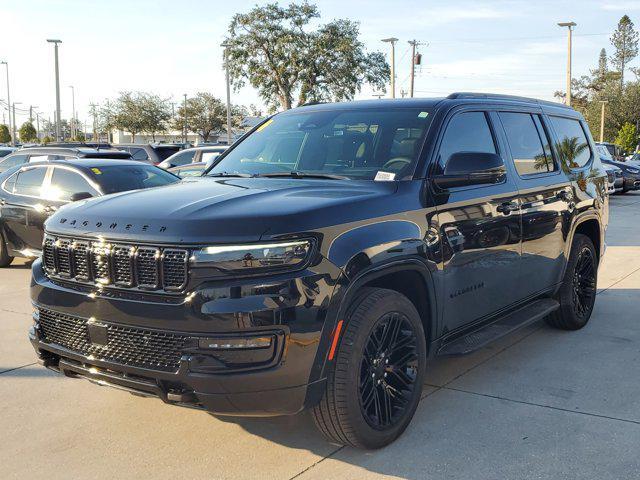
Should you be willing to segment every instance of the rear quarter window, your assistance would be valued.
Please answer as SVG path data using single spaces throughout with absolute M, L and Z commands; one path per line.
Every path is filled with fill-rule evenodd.
M 556 145 L 556 150 L 564 167 L 571 169 L 581 168 L 587 165 L 592 157 L 592 153 L 587 136 L 581 123 L 579 120 L 564 117 L 550 116 L 551 122 L 558 138 Z

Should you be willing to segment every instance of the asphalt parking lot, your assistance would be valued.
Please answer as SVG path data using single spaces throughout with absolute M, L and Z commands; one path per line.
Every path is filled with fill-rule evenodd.
M 31 309 L 28 294 L 29 270 L 20 263 L 0 272 L 0 433 L 0 478 L 58 479 L 81 478 L 186 478 L 337 479 L 341 478 L 518 479 L 541 478 L 620 479 L 640 478 L 640 221 L 640 193 L 612 197 L 607 253 L 600 270 L 598 298 L 592 320 L 586 328 L 577 332 L 561 332 L 538 322 L 468 357 L 440 359 L 432 364 L 420 406 L 410 427 L 398 441 L 383 450 L 368 453 L 325 443 L 307 415 L 270 419 L 222 419 L 202 412 L 165 405 L 158 400 L 141 398 L 81 380 L 64 378 L 37 365 L 27 337 Z

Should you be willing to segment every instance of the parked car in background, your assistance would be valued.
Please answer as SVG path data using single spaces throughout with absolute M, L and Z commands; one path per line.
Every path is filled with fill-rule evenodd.
M 618 145 L 612 143 L 606 142 L 596 142 L 599 151 L 602 151 L 600 147 L 601 147 L 607 150 L 609 154 L 613 159 L 617 161 L 621 161 L 625 159 L 625 153 L 622 148 Z
M 78 158 L 26 164 L 14 167 L 0 175 L 0 268 L 10 265 L 14 257 L 34 258 L 40 255 L 42 246 L 44 222 L 49 216 L 63 206 L 71 202 L 118 192 L 141 189 L 164 185 L 178 181 L 178 177 L 157 167 L 130 160 L 117 160 L 105 158 L 82 157 Z
M 632 164 L 640 165 L 640 152 L 637 152 L 633 154 L 627 159 L 627 162 L 634 163 Z
M 168 171 L 182 178 L 190 177 L 194 177 L 201 176 L 204 171 L 210 164 L 206 162 L 199 162 L 195 163 L 192 163 L 177 167 L 169 168 Z
M 182 149 L 181 144 L 114 144 L 113 148 L 125 151 L 130 153 L 132 159 L 147 162 L 156 165 Z
M 621 169 L 613 165 L 607 164 L 603 162 L 603 168 L 607 174 L 608 193 L 611 194 L 622 192 L 624 188 L 624 180 L 623 173 Z
M 129 192 L 70 205 L 47 220 L 42 259 L 33 264 L 31 286 L 34 322 L 28 333 L 40 363 L 54 371 L 169 402 L 225 415 L 274 416 L 311 409 L 317 426 L 332 442 L 364 448 L 381 448 L 396 439 L 409 424 L 422 396 L 429 358 L 469 353 L 512 331 L 544 318 L 552 327 L 576 331 L 588 323 L 596 300 L 598 266 L 604 252 L 609 210 L 603 169 L 585 120 L 577 111 L 557 103 L 500 95 L 459 93 L 440 99 L 397 99 L 309 105 L 278 113 L 230 147 L 205 176 L 146 191 Z M 79 262 L 74 266 L 65 262 L 79 245 Z
M 47 161 L 54 160 L 65 160 L 81 158 L 131 159 L 130 153 L 112 149 L 75 148 L 63 147 L 36 147 L 17 150 L 0 160 L 0 173 L 21 164 Z
M 218 157 L 218 156 L 229 148 L 226 146 L 206 146 L 204 147 L 197 147 L 185 149 L 174 154 L 165 160 L 158 164 L 159 167 L 167 169 L 184 165 L 191 163 L 197 163 L 201 162 L 206 163 Z
M 601 144 L 597 144 L 597 150 L 600 156 L 601 161 L 603 164 L 615 166 L 622 171 L 623 180 L 622 193 L 638 190 L 640 189 L 640 166 L 634 163 L 617 161 L 613 159 L 608 149 Z
M 107 149 L 113 148 L 111 144 L 107 142 L 49 142 L 49 143 L 42 145 L 37 144 L 26 146 L 24 148 L 41 147 L 43 146 L 48 147 L 79 148 Z
M 10 154 L 16 150 L 16 148 L 15 147 L 5 146 L 0 146 L 0 158 L 2 158 Z

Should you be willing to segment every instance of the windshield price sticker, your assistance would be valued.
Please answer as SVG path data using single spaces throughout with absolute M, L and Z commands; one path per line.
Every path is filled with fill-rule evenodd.
M 395 173 L 386 172 L 382 171 L 378 171 L 374 179 L 376 181 L 393 181 L 395 178 Z

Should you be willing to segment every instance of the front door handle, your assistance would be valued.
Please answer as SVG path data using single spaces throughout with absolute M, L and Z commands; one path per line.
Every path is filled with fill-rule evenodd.
M 52 214 L 58 209 L 54 206 L 48 205 L 44 207 L 44 212 L 47 214 Z
M 507 203 L 500 204 L 496 209 L 497 211 L 506 215 L 508 215 L 513 212 L 518 211 L 519 207 L 518 203 L 514 202 L 505 202 Z

